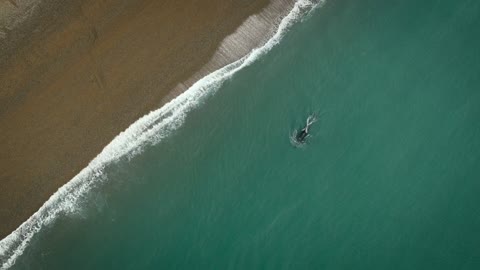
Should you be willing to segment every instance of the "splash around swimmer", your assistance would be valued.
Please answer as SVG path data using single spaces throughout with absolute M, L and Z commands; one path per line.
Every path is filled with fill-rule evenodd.
M 306 143 L 308 139 L 311 135 L 310 133 L 310 129 L 311 125 L 317 121 L 317 115 L 315 114 L 310 114 L 307 119 L 305 126 L 302 128 L 294 131 L 290 138 L 291 138 L 291 141 L 294 146 L 300 146 Z

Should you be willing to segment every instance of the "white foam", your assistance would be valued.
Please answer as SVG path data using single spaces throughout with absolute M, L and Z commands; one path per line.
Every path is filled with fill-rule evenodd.
M 277 44 L 291 25 L 314 9 L 322 4 L 325 0 L 298 0 L 290 11 L 282 20 L 278 26 L 277 30 L 264 45 L 251 51 L 245 56 L 238 60 L 219 69 L 200 79 L 184 92 L 157 110 L 151 112 L 135 122 L 123 132 L 116 136 L 89 165 L 49 198 L 40 209 L 14 231 L 0 242 L 0 253 L 1 269 L 7 269 L 12 266 L 28 245 L 33 236 L 45 226 L 49 224 L 61 214 L 74 212 L 78 207 L 79 200 L 83 197 L 96 185 L 106 179 L 103 172 L 107 165 L 118 160 L 123 157 L 131 157 L 142 151 L 146 146 L 158 143 L 184 122 L 187 113 L 199 105 L 209 95 L 214 93 L 224 81 L 243 68 L 251 64 Z

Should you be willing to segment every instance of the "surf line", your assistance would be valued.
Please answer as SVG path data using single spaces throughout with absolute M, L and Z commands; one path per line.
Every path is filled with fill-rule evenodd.
M 325 0 L 297 0 L 291 10 L 279 23 L 276 31 L 263 45 L 252 50 L 245 56 L 215 71 L 200 79 L 184 92 L 160 108 L 149 113 L 139 119 L 118 135 L 83 169 L 73 178 L 59 189 L 30 217 L 9 235 L 0 241 L 0 269 L 7 269 L 14 265 L 17 258 L 23 254 L 33 236 L 41 230 L 44 226 L 49 224 L 62 214 L 74 213 L 78 207 L 78 202 L 96 185 L 103 182 L 107 179 L 103 173 L 106 166 L 124 157 L 130 158 L 140 153 L 147 146 L 156 144 L 166 137 L 183 124 L 188 112 L 200 105 L 204 99 L 218 90 L 223 82 L 231 77 L 240 70 L 250 65 L 277 45 L 291 26 L 325 3 Z

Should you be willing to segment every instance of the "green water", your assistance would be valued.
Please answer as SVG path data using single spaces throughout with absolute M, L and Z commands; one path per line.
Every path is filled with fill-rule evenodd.
M 61 218 L 37 235 L 12 269 L 480 269 L 480 1 L 436 1 L 332 0 L 303 22 L 295 25 L 279 45 L 254 64 L 239 72 L 201 106 L 190 113 L 184 125 L 168 138 L 130 161 L 125 160 L 108 169 L 110 181 L 91 195 L 80 213 Z M 305 148 L 294 148 L 289 142 L 289 134 L 304 123 L 306 116 L 313 111 L 322 112 L 321 118 L 313 127 L 313 136 Z

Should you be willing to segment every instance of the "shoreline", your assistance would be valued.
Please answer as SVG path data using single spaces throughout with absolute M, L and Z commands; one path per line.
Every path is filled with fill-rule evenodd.
M 256 15 L 251 16 L 241 24 L 244 26 L 239 28 L 231 35 L 226 37 L 208 63 L 187 80 L 177 85 L 174 90 L 163 97 L 161 103 L 169 105 L 168 101 L 190 87 L 199 77 L 204 80 L 203 76 L 232 62 L 229 66 L 216 71 L 227 72 L 221 76 L 229 76 L 244 66 L 249 64 L 252 61 L 248 59 L 249 63 L 240 62 L 240 67 L 234 65 L 240 61 L 233 62 L 246 54 L 252 49 L 260 46 L 267 41 L 270 35 L 276 34 L 269 41 L 275 38 L 278 39 L 282 36 L 275 37 L 278 33 L 274 33 L 277 29 L 279 21 L 293 6 L 294 2 L 289 0 L 273 1 L 269 8 L 263 8 L 261 13 L 255 13 Z M 19 245 L 22 250 L 27 243 L 21 239 L 15 239 L 22 242 L 16 244 L 9 241 L 11 237 L 14 233 L 21 237 L 23 233 L 28 233 L 33 228 L 24 228 L 25 222 L 16 231 L 0 242 L 1 251 L 0 258 L 4 259 L 9 256 L 5 248 Z M 249 41 L 239 44 L 239 40 L 247 34 L 251 35 L 252 25 L 257 35 Z M 110 143 L 102 152 L 109 150 Z M 128 130 L 115 137 L 114 141 L 124 133 Z M 239 54 L 227 53 L 233 50 Z M 272 46 L 279 42 L 275 39 Z M 66 188 L 69 192 L 73 190 Z M 92 173 L 99 173 L 97 170 Z M 95 162 L 95 158 L 90 164 Z M 76 176 L 71 182 L 77 178 Z M 34 217 L 30 217 L 28 221 Z M 54 197 L 52 196 L 49 201 Z M 148 117 L 148 115 L 142 118 Z
M 0 238 L 5 237 L 36 211 L 56 190 L 71 179 L 83 168 L 119 133 L 140 117 L 172 99 L 179 91 L 171 92 L 179 82 L 187 81 L 210 60 L 224 38 L 233 32 L 252 14 L 258 13 L 266 7 L 267 0 L 258 1 L 254 4 L 217 3 L 209 2 L 206 7 L 192 1 L 182 2 L 182 8 L 174 1 L 140 1 L 122 0 L 123 7 L 112 7 L 114 1 L 108 0 L 100 3 L 90 0 L 77 0 L 64 4 L 57 0 L 37 1 L 24 1 L 37 6 L 29 19 L 15 23 L 11 43 L 8 36 L 1 40 L 2 47 L 15 47 L 4 50 L 14 56 L 2 55 L 0 65 L 0 83 L 4 86 L 0 95 L 0 146 L 6 153 L 0 157 L 2 191 L 0 193 L 0 220 L 4 221 L 0 227 Z M 59 6 L 50 19 L 44 14 L 35 14 L 52 8 L 55 4 Z M 169 29 L 157 30 L 157 25 L 177 25 Z M 32 27 L 37 22 L 44 23 L 44 28 Z M 16 0 L 16 5 L 21 7 L 22 1 Z M 186 23 L 184 18 L 191 18 Z

